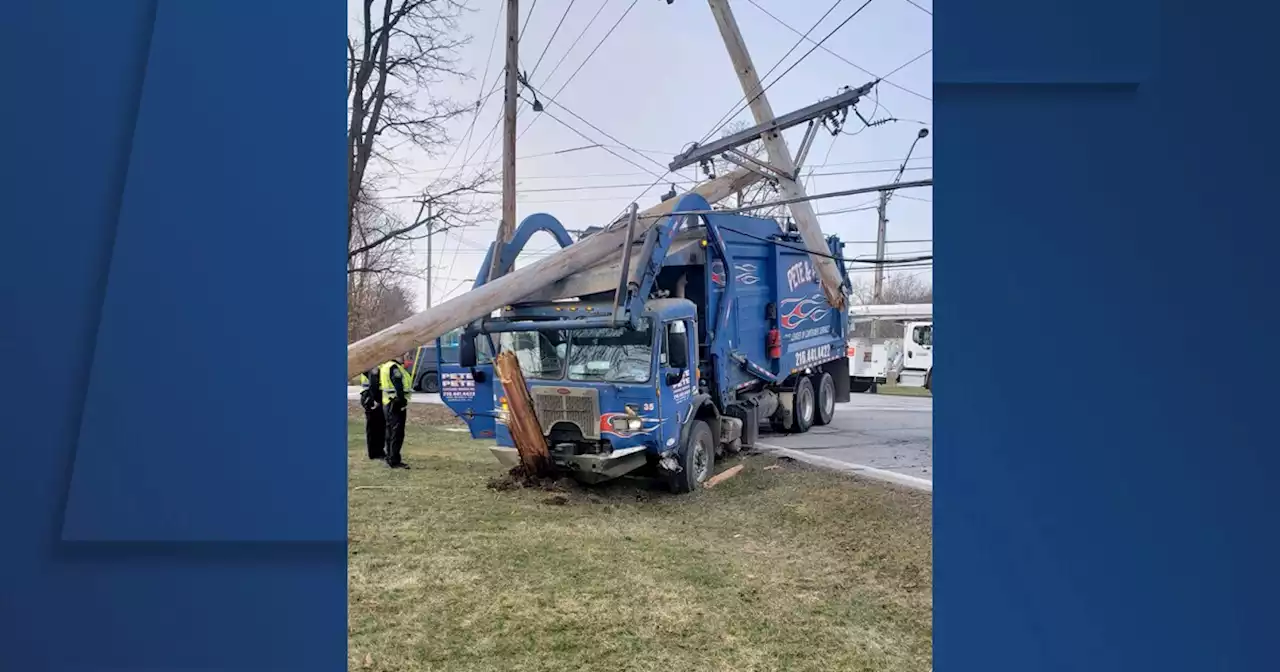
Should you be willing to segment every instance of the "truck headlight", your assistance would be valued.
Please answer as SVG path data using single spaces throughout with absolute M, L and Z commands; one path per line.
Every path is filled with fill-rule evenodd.
M 642 425 L 642 421 L 637 418 L 630 418 L 627 422 L 628 429 L 635 431 L 641 429 Z
M 610 420 L 610 427 L 616 432 L 626 431 L 628 428 L 628 418 L 615 417 Z

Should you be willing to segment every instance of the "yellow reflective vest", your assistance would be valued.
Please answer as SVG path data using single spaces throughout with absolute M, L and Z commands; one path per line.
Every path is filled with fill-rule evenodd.
M 406 402 L 411 398 L 412 379 L 407 370 L 397 361 L 391 360 L 379 366 L 379 377 L 383 404 L 389 404 L 394 397 L 396 393 L 391 373 L 393 369 L 399 369 L 401 375 L 404 394 Z

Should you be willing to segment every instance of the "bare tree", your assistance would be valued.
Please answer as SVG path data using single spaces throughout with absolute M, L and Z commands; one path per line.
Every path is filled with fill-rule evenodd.
M 776 198 L 778 193 L 776 184 L 768 180 L 762 180 L 738 192 L 732 200 L 725 201 L 725 207 L 741 207 L 766 203 Z M 709 160 L 709 165 L 704 167 L 704 173 L 709 177 L 720 175 L 736 170 L 741 166 L 717 157 Z M 753 210 L 745 214 L 765 218 L 786 219 L 789 211 L 785 205 Z M 767 163 L 766 151 L 762 140 L 757 139 L 737 149 L 745 154 Z M 726 137 L 747 129 L 750 125 L 746 121 L 738 120 L 727 125 L 721 133 L 721 137 Z
M 917 272 L 887 272 L 882 290 L 882 304 L 895 304 L 933 303 L 932 286 L 921 279 Z M 875 303 L 873 299 L 873 282 L 867 278 L 858 278 L 853 281 L 851 295 L 853 304 L 867 305 Z M 879 336 L 887 338 L 900 338 L 903 334 L 902 324 L 886 321 L 880 321 Z M 866 337 L 871 335 L 871 322 L 860 322 L 855 325 L 851 336 Z
M 459 34 L 458 18 L 467 10 L 462 0 L 361 0 L 363 8 L 361 25 L 348 39 L 348 93 L 349 205 L 348 228 L 349 271 L 367 267 L 350 261 L 379 247 L 412 239 L 422 227 L 432 223 L 432 231 L 467 225 L 487 211 L 487 205 L 476 206 L 476 196 L 492 178 L 491 171 L 477 171 L 435 181 L 420 192 L 418 216 L 394 222 L 389 217 L 375 218 L 382 228 L 357 220 L 360 210 L 389 214 L 389 201 L 379 197 L 379 177 L 397 172 L 396 150 L 413 147 L 433 157 L 449 143 L 447 124 L 479 106 L 462 105 L 439 93 L 438 87 L 447 77 L 467 78 L 457 65 L 458 52 L 470 39 Z
M 399 322 L 413 314 L 415 298 L 412 292 L 389 276 L 360 275 L 349 277 L 348 332 L 348 339 L 353 342 Z

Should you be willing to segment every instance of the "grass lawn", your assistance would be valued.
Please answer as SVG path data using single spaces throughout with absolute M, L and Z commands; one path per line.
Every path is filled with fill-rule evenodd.
M 411 470 L 393 471 L 364 457 L 363 418 L 352 413 L 349 425 L 349 652 L 350 669 L 407 672 L 418 670 L 726 670 L 859 670 L 923 672 L 931 668 L 931 497 L 759 455 L 746 458 L 744 472 L 713 489 L 677 497 L 635 481 L 554 492 L 535 490 L 495 491 L 485 485 L 503 472 L 481 443 L 445 429 L 457 422 L 443 407 L 414 404 L 404 453 Z

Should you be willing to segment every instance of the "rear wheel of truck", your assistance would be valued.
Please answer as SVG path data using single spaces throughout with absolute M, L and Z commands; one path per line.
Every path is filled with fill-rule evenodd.
M 675 493 L 687 493 L 697 489 L 711 474 L 714 466 L 715 448 L 713 444 L 714 438 L 710 428 L 705 421 L 695 420 L 691 427 L 687 445 L 680 460 L 681 472 L 669 475 L 669 485 Z
M 797 382 L 793 395 L 792 429 L 794 433 L 805 433 L 812 427 L 816 413 L 816 400 L 812 379 L 808 377 L 801 377 Z
M 439 374 L 436 372 L 429 372 L 423 376 L 420 385 L 426 393 L 438 393 L 440 389 L 439 378 Z
M 824 372 L 817 378 L 816 393 L 816 412 L 813 423 L 820 426 L 828 425 L 833 419 L 836 392 L 833 378 L 829 373 Z

